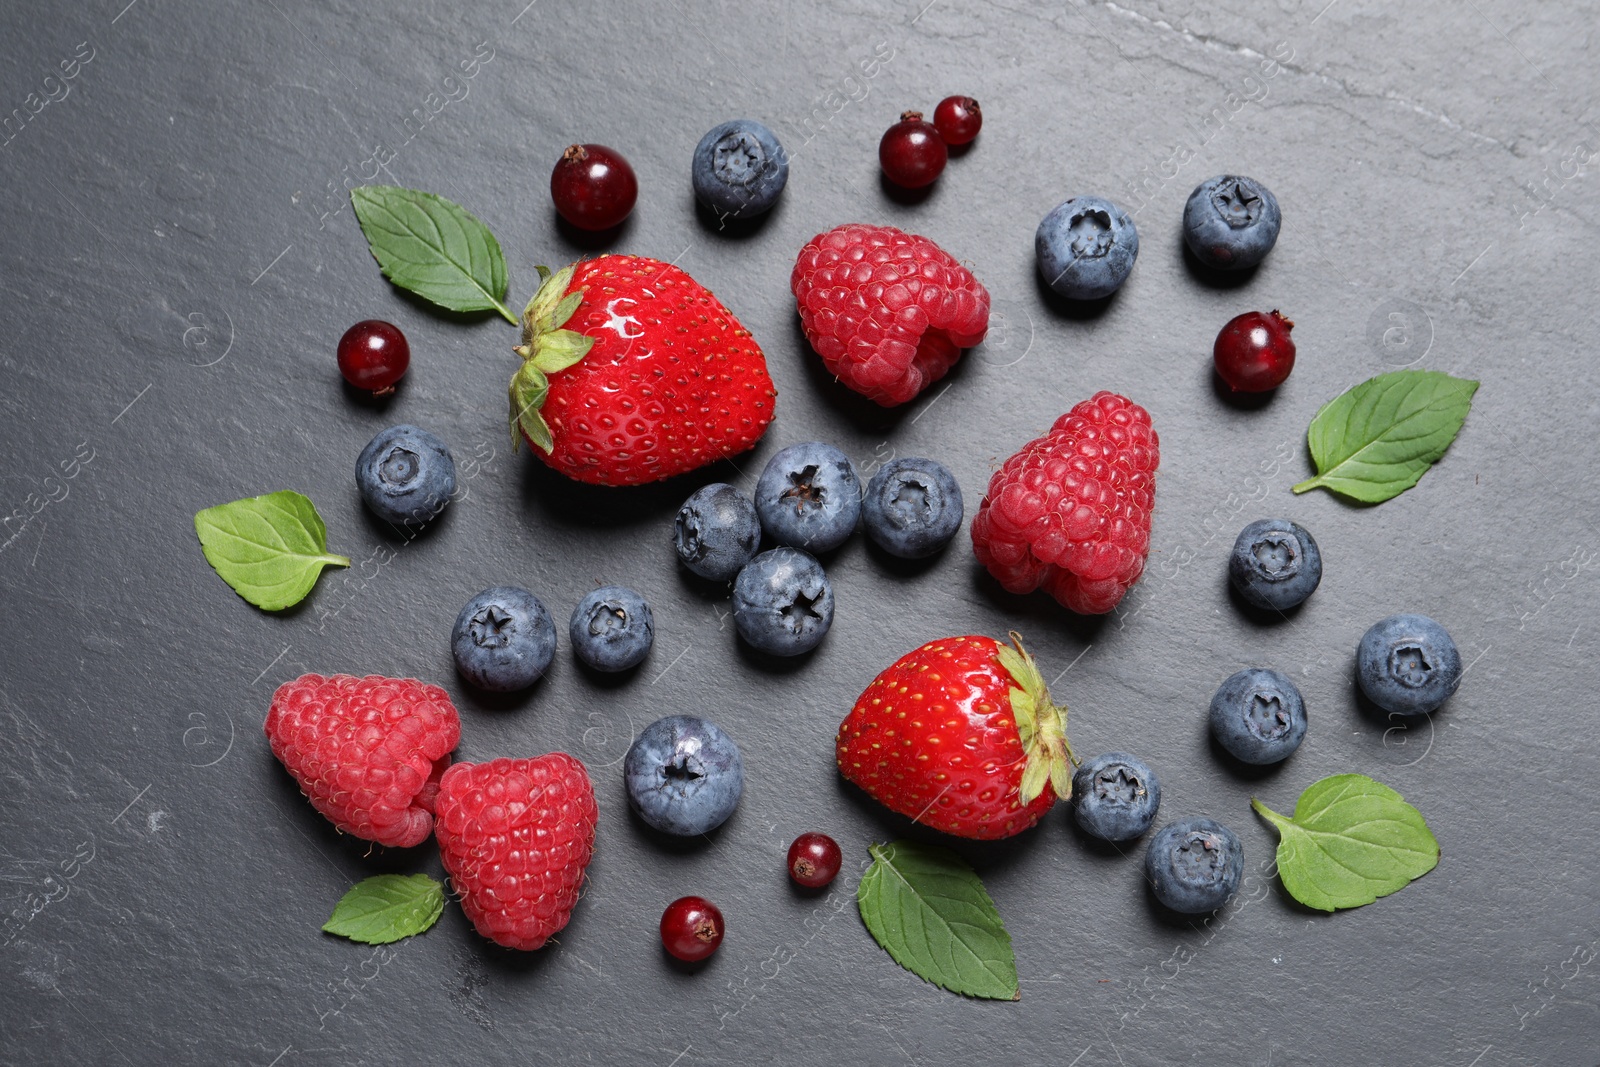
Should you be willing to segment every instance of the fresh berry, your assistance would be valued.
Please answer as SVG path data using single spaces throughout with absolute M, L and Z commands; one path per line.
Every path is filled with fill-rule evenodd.
M 730 581 L 746 565 L 759 549 L 762 531 L 758 514 L 750 498 L 730 484 L 714 483 L 703 487 L 692 494 L 679 511 L 674 526 L 674 543 L 679 559 L 693 574 L 715 581 Z
M 1237 537 L 1228 564 L 1230 582 L 1240 597 L 1252 606 L 1266 610 L 1284 611 L 1303 603 L 1318 587 L 1322 574 L 1320 551 L 1310 532 L 1298 524 L 1286 519 L 1261 519 L 1248 524 Z
M 1444 627 L 1430 617 L 1414 614 L 1396 614 L 1374 623 L 1365 633 L 1358 648 L 1357 676 L 1361 689 L 1372 702 L 1387 712 L 1402 715 L 1416 715 L 1435 711 L 1458 689 L 1463 670 L 1458 648 Z
M 964 514 L 964 503 L 959 485 L 948 468 L 935 460 L 904 456 L 887 462 L 872 476 L 863 501 L 862 512 L 866 533 L 883 551 L 900 558 L 924 558 L 940 551 L 958 531 Z
M 449 449 L 438 437 L 427 431 L 411 425 L 397 425 L 381 431 L 363 448 L 356 462 L 357 487 L 367 507 L 379 518 L 392 524 L 421 525 L 436 517 L 453 498 L 456 487 L 455 465 Z
M 1102 391 L 1060 417 L 1045 436 L 1032 441 L 1007 460 L 992 479 L 970 527 L 976 556 L 1007 591 L 1022 594 L 1042 587 L 1061 604 L 1078 613 L 1099 614 L 1111 611 L 1142 574 L 1149 548 L 1159 441 L 1146 410 L 1122 396 Z
M 948 372 L 964 350 L 982 342 L 988 329 L 990 294 L 963 265 L 929 239 L 886 226 L 847 224 L 816 236 L 801 249 L 790 281 L 806 337 L 831 373 L 849 388 L 886 407 L 904 404 Z
M 625 788 L 632 808 L 649 826 L 668 834 L 690 837 L 709 832 L 729 819 L 742 797 L 744 778 L 741 754 L 734 740 L 716 723 L 689 715 L 674 715 L 659 719 L 645 728 L 634 741 L 624 759 L 623 769 Z
M 633 170 L 620 153 L 606 146 L 595 144 L 575 144 L 568 147 L 557 161 L 551 176 L 551 193 L 557 212 L 572 226 L 589 231 L 605 230 L 617 226 L 629 215 L 637 200 L 638 184 Z
M 797 656 L 817 647 L 831 626 L 834 610 L 833 589 L 820 563 L 807 553 L 781 546 L 755 556 L 736 576 L 732 596 L 732 611 L 736 628 L 741 638 L 756 649 L 778 656 Z
M 755 486 L 755 507 L 764 530 L 776 543 L 815 552 L 829 551 L 844 543 L 856 529 L 861 515 L 861 484 L 852 462 L 841 450 L 820 441 L 790 445 L 771 457 Z
M 382 396 L 394 392 L 395 385 L 408 369 L 410 356 L 408 343 L 402 332 L 392 324 L 381 320 L 364 320 L 350 327 L 342 336 L 337 346 L 337 361 L 341 375 L 352 386 Z
M 1185 243 L 1202 264 L 1217 269 L 1241 269 L 1254 266 L 1263 260 L 1275 244 L 1281 225 L 1281 216 L 1277 200 L 1266 187 L 1248 177 L 1222 174 L 1209 179 L 1195 188 L 1185 206 L 1182 226 Z
M 1054 705 L 1038 669 L 1014 633 L 1015 648 L 985 636 L 962 636 L 930 642 L 897 660 L 868 686 L 841 724 L 836 741 L 836 759 L 842 775 L 892 810 L 943 832 L 970 839 L 1010 838 L 1037 823 L 1058 798 L 1070 798 L 1069 762 L 1073 758 L 1065 733 L 1065 708 Z
M 530 759 L 498 758 L 482 764 L 457 763 L 446 772 L 439 786 L 436 832 L 443 864 L 465 913 L 479 933 L 503 947 L 532 951 L 566 926 L 580 895 L 586 869 L 592 857 L 598 813 L 593 787 L 583 762 L 559 751 Z
M 918 189 L 931 184 L 940 176 L 948 160 L 948 148 L 934 125 L 924 120 L 921 112 L 905 111 L 898 122 L 889 128 L 880 139 L 879 158 L 883 172 L 890 182 L 905 189 Z
M 746 451 L 761 437 L 773 415 L 775 393 L 762 351 L 734 316 L 708 291 L 676 266 L 643 257 L 606 255 L 559 270 L 543 284 L 523 315 L 523 343 L 515 349 L 525 361 L 511 382 L 511 419 L 546 464 L 578 481 L 607 485 L 634 485 L 670 477 Z
M 511 585 L 487 588 L 471 599 L 459 613 L 452 631 L 451 648 L 458 670 L 464 679 L 480 689 L 502 692 L 519 690 L 531 685 L 549 669 L 557 647 L 557 634 L 553 619 L 541 601 L 529 591 Z
M 806 888 L 821 888 L 831 883 L 838 874 L 842 865 L 842 852 L 836 841 L 828 835 L 816 832 L 801 833 L 791 844 L 787 854 L 788 873 L 794 882 Z
M 1214 739 L 1235 758 L 1250 765 L 1266 765 L 1280 762 L 1294 752 L 1304 739 L 1307 729 L 1307 714 L 1301 694 L 1290 678 L 1274 669 L 1249 668 L 1233 674 L 1223 682 L 1211 699 L 1209 711 L 1210 730 Z
M 674 901 L 664 910 L 660 923 L 660 934 L 663 946 L 670 955 L 684 962 L 696 962 L 707 958 L 716 952 L 724 936 L 725 926 L 722 914 L 716 906 L 704 898 L 696 896 L 685 896 Z
M 1149 843 L 1145 860 L 1146 876 L 1158 900 L 1169 909 L 1188 914 L 1201 914 L 1215 911 L 1236 893 L 1242 877 L 1243 863 L 1243 845 L 1231 830 L 1209 818 L 1197 817 L 1173 822 L 1162 828 Z
M 720 215 L 749 218 L 766 212 L 775 204 L 787 181 L 789 166 L 788 157 L 773 132 L 763 124 L 749 119 L 736 119 L 714 127 L 702 137 L 693 154 L 691 175 L 694 192 L 702 204 Z
M 576 606 L 570 618 L 569 633 L 575 654 L 590 667 L 603 672 L 619 672 L 635 666 L 645 659 L 652 647 L 654 632 L 653 614 L 648 604 L 639 593 L 629 587 L 607 586 L 590 591 Z
M 1125 753 L 1115 752 L 1102 755 L 1084 763 L 1073 775 L 1072 791 L 1075 821 L 1088 834 L 1107 841 L 1119 842 L 1137 838 L 1148 830 L 1160 809 L 1161 791 L 1159 780 L 1144 761 Z
M 1294 367 L 1296 348 L 1290 336 L 1294 323 L 1275 310 L 1268 313 L 1250 312 L 1239 315 L 1225 324 L 1214 342 L 1213 355 L 1216 372 L 1234 391 L 1256 393 L 1275 389 L 1285 381 Z
M 1066 200 L 1046 215 L 1036 231 L 1035 248 L 1039 271 L 1050 288 L 1060 295 L 1075 300 L 1095 300 L 1111 295 L 1127 280 L 1137 256 L 1140 241 L 1133 220 L 1120 206 L 1100 197 L 1084 196 Z
M 459 717 L 444 689 L 412 679 L 306 674 L 276 689 L 264 725 L 272 752 L 292 775 L 314 807 L 343 832 L 384 845 L 409 848 L 426 840 L 433 828 L 439 781 L 460 738 Z
M 933 121 L 941 139 L 949 146 L 965 145 L 977 137 L 982 127 L 982 114 L 977 100 L 968 96 L 954 95 L 945 98 L 936 106 Z

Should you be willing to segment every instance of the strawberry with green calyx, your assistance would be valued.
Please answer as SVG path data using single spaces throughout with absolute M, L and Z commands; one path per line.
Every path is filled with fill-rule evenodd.
M 603 485 L 634 485 L 670 477 L 743 452 L 755 444 L 771 421 L 776 394 L 761 349 L 733 315 L 708 291 L 676 266 L 644 257 L 608 255 L 574 264 L 548 276 L 522 314 L 523 342 L 514 350 L 525 360 L 510 383 L 511 425 L 548 465 L 576 480 Z
M 1036 824 L 1058 799 L 1071 798 L 1070 764 L 1077 764 L 1065 734 L 1066 707 L 1054 704 L 1036 665 L 1013 632 L 1011 647 L 985 636 L 963 636 L 929 642 L 892 664 L 867 687 L 841 725 L 835 745 L 840 773 L 886 806 L 932 828 L 964 838 L 997 839 L 1012 836 Z
M 466 314 L 497 312 L 524 330 L 517 352 L 525 361 L 510 383 L 511 424 L 546 464 L 576 480 L 601 485 L 634 485 L 671 477 L 750 449 L 772 420 L 776 393 L 760 347 L 727 308 L 679 267 L 644 257 L 607 255 L 574 264 L 553 274 L 542 268 L 543 283 L 519 319 L 504 303 L 509 282 L 503 251 L 486 225 L 459 204 L 429 192 L 373 184 L 352 189 L 351 203 L 375 259 L 389 281 L 440 307 Z
M 542 283 L 521 315 L 522 343 L 513 349 L 524 361 L 510 383 L 511 414 L 510 419 L 514 449 L 524 433 L 531 444 L 548 454 L 554 447 L 551 432 L 541 413 L 548 391 L 550 374 L 564 370 L 581 360 L 594 347 L 595 339 L 564 327 L 582 302 L 583 291 L 568 292 L 575 268 L 572 264 L 552 274 L 546 266 L 537 267 Z

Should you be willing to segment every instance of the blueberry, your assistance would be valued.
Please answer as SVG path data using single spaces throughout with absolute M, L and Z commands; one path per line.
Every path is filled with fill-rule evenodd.
M 1036 232 L 1035 246 L 1039 269 L 1045 281 L 1056 293 L 1074 300 L 1095 300 L 1112 294 L 1125 282 L 1134 264 L 1139 246 L 1138 233 L 1130 216 L 1118 206 L 1101 197 L 1085 196 L 1066 200 L 1043 218 Z
M 1457 690 L 1463 670 L 1458 648 L 1442 625 L 1427 616 L 1397 613 L 1374 624 L 1365 633 L 1358 648 L 1357 675 L 1362 692 L 1379 707 L 1394 714 L 1409 715 L 1428 713 L 1438 708 Z
M 1243 845 L 1231 830 L 1209 818 L 1195 817 L 1165 825 L 1150 841 L 1145 858 L 1146 876 L 1158 900 L 1172 910 L 1189 914 L 1202 914 L 1214 911 L 1235 894 L 1241 881 L 1243 865 Z
M 740 751 L 730 736 L 717 724 L 694 716 L 676 715 L 656 720 L 639 734 L 625 756 L 623 770 L 630 805 L 647 824 L 662 832 L 682 836 L 694 836 L 708 832 L 723 823 L 737 807 L 742 794 L 744 778 Z
M 756 510 L 750 499 L 733 486 L 725 483 L 712 483 L 694 492 L 679 510 L 675 523 L 674 542 L 679 558 L 688 569 L 698 576 L 716 581 L 730 581 L 759 549 L 762 530 Z
M 1134 839 L 1146 832 L 1154 821 L 1160 805 L 1161 789 L 1158 779 L 1142 760 L 1124 753 L 1116 752 L 1102 755 L 1086 762 L 1073 775 L 1072 796 L 1076 821 L 1085 832 L 1107 841 L 1122 841 Z
M 454 623 L 451 646 L 459 673 L 471 684 L 482 689 L 505 692 L 525 688 L 542 676 L 551 664 L 557 645 L 557 634 L 552 617 L 536 596 L 524 589 L 511 586 L 497 586 L 483 590 L 466 604 Z
M 868 536 L 885 551 L 897 557 L 912 559 L 928 557 L 942 549 L 959 529 L 964 511 L 961 490 L 953 475 L 943 464 L 931 459 L 906 457 L 892 460 L 874 474 L 867 488 L 862 508 L 863 520 Z
M 757 649 L 780 656 L 799 655 L 817 646 L 831 626 L 834 609 L 833 592 L 823 568 L 813 556 L 784 546 L 757 555 L 738 575 L 733 586 L 732 607 L 735 626 L 742 638 Z
M 1240 761 L 1254 765 L 1278 763 L 1293 753 L 1303 740 L 1307 729 L 1307 717 L 1301 693 L 1288 677 L 1274 669 L 1248 668 L 1228 677 L 1212 697 L 1209 710 L 1210 731 L 1217 742 Z
M 585 664 L 599 671 L 618 672 L 635 666 L 647 656 L 653 644 L 654 627 L 651 609 L 641 595 L 633 589 L 620 586 L 606 586 L 592 591 L 578 603 L 570 619 L 569 634 L 575 653 Z
M 435 517 L 450 501 L 456 488 L 455 466 L 449 449 L 439 438 L 425 430 L 409 425 L 397 425 L 381 431 L 362 450 L 356 462 L 356 479 L 359 491 L 368 508 L 381 519 L 396 524 L 420 525 Z
M 774 134 L 764 125 L 751 119 L 736 119 L 714 127 L 703 136 L 694 151 L 691 174 L 695 194 L 702 203 L 719 214 L 747 218 L 764 213 L 773 206 L 786 184 L 789 167 L 788 157 Z
M 861 513 L 861 486 L 852 462 L 841 450 L 820 442 L 810 442 L 789 446 L 772 457 L 760 476 L 755 492 L 755 506 L 766 533 L 779 544 L 821 553 L 840 546 L 855 530 Z
M 1287 519 L 1261 519 L 1247 525 L 1238 535 L 1228 563 L 1230 582 L 1243 600 L 1257 608 L 1282 611 L 1302 604 L 1316 590 L 1322 575 L 1320 551 L 1310 531 Z
M 1206 266 L 1221 269 L 1241 269 L 1256 266 L 1273 248 L 1281 227 L 1281 214 L 1276 199 L 1266 187 L 1246 176 L 1219 175 L 1199 184 L 1191 194 L 1185 206 L 1182 223 L 1184 240 L 1195 257 Z

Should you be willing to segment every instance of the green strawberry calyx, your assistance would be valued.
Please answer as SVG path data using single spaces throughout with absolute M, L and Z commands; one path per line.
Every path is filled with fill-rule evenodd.
M 585 358 L 596 339 L 563 327 L 581 304 L 585 289 L 568 292 L 575 270 L 574 264 L 552 273 L 544 266 L 537 267 L 543 282 L 521 315 L 522 343 L 513 349 L 524 361 L 510 382 L 510 428 L 515 449 L 522 435 L 547 454 L 554 450 L 553 434 L 541 413 L 549 389 L 549 376 L 572 366 Z
M 1071 796 L 1070 766 L 1080 762 L 1073 753 L 1065 731 L 1067 708 L 1052 701 L 1046 685 L 1033 659 L 1024 648 L 1019 634 L 1012 630 L 1010 634 L 1013 646 L 999 645 L 998 659 L 1017 685 L 1010 692 L 1013 713 L 1026 759 L 1019 790 L 1021 805 L 1031 804 L 1043 791 L 1047 783 L 1059 799 L 1066 800 Z

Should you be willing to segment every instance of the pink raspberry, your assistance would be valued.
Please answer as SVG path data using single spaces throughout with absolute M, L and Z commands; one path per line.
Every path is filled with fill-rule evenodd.
M 947 373 L 965 349 L 981 343 L 987 331 L 990 296 L 970 272 L 930 239 L 885 226 L 849 223 L 814 237 L 801 251 L 790 279 L 804 332 L 830 372 L 850 388 L 887 407 L 906 403 Z
M 266 718 L 265 731 L 273 753 L 293 776 L 311 803 L 343 832 L 384 845 L 409 848 L 426 840 L 432 830 L 434 803 L 439 781 L 460 738 L 459 716 L 444 689 L 412 679 L 306 674 L 277 688 Z
M 482 764 L 456 763 L 441 780 L 436 831 L 443 863 L 464 910 L 480 934 L 509 949 L 536 950 L 566 925 L 579 896 L 593 850 L 598 813 L 593 787 L 582 761 L 559 751 L 531 759 L 499 758 Z
M 1041 587 L 1067 608 L 1086 615 L 1110 612 L 1142 574 L 1148 553 L 1159 443 L 1147 411 L 1127 398 L 1101 391 L 1060 417 L 1047 434 L 1026 444 L 995 473 L 970 528 L 977 557 L 1009 592 L 1025 593 Z

